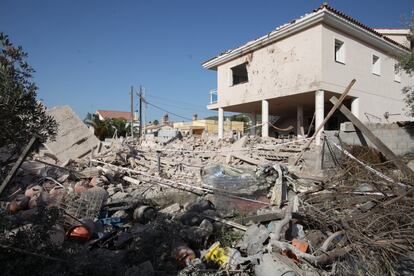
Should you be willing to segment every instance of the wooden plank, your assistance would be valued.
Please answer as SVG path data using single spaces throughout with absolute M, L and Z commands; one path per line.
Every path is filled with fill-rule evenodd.
M 175 188 L 181 190 L 188 191 L 186 192 L 191 192 L 200 196 L 204 195 L 204 191 L 198 187 L 190 187 L 192 186 L 186 184 L 176 183 L 172 181 L 164 179 L 156 180 L 152 180 L 148 181 L 144 180 L 140 181 L 130 177 L 126 176 L 125 175 L 122 179 L 130 183 L 137 185 L 141 185 L 141 182 L 149 182 L 152 184 L 156 184 L 163 187 L 170 188 Z M 165 180 L 163 183 L 160 181 Z
M 346 88 L 339 99 L 337 104 L 334 104 L 334 105 L 329 112 L 321 124 L 317 129 L 313 135 L 308 141 L 305 146 L 299 154 L 296 159 L 293 165 L 297 165 L 303 154 L 306 149 L 309 148 L 310 144 L 312 143 L 316 136 L 321 130 L 333 114 L 338 108 L 340 106 L 347 95 L 356 81 L 357 80 L 353 79 Z
M 237 159 L 242 160 L 242 161 L 253 165 L 257 165 L 257 166 L 265 164 L 266 162 L 262 160 L 258 160 L 244 155 L 242 154 L 236 153 L 232 153 L 232 157 L 233 157 Z
M 258 156 L 266 158 L 277 158 L 279 159 L 292 157 L 292 152 L 264 152 L 262 151 L 257 154 Z M 299 152 L 300 151 L 296 151 L 295 153 Z
M 379 139 L 354 115 L 353 116 L 352 112 L 345 106 L 341 104 L 339 110 L 367 137 L 376 147 L 380 151 L 384 154 L 387 159 L 395 164 L 406 176 L 410 178 L 414 178 L 414 172 L 399 158 Z M 336 105 L 340 101 L 335 97 L 333 97 L 329 100 Z
M 216 216 L 211 216 L 203 214 L 204 217 L 217 221 L 235 228 L 243 231 L 247 231 L 247 227 L 238 223 L 228 220 L 220 218 Z
M 249 216 L 238 219 L 234 221 L 235 223 L 246 224 L 250 222 L 255 223 L 259 223 L 271 221 L 275 220 L 279 220 L 284 218 L 284 216 L 283 212 L 272 212 L 274 213 L 270 213 L 258 215 Z
M 297 177 L 299 178 L 311 180 L 317 182 L 326 182 L 328 178 L 320 176 L 310 175 L 300 172 L 294 172 L 290 174 L 292 174 Z
M 66 168 L 66 167 L 54 164 L 41 160 L 37 158 L 32 161 L 38 162 L 44 164 L 48 166 L 50 166 L 67 171 L 73 174 L 75 177 L 80 178 L 87 178 L 86 176 L 81 173 L 76 171 L 72 169 Z
M 34 136 L 33 136 L 20 155 L 18 159 L 13 166 L 11 170 L 7 176 L 2 183 L 0 187 L 0 194 L 2 193 L 4 189 L 8 184 L 13 177 L 24 160 L 27 156 L 30 150 L 35 142 L 37 138 Z

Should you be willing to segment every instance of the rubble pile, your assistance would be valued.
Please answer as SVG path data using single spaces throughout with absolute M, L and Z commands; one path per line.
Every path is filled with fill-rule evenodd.
M 413 249 L 412 183 L 389 163 L 377 164 L 371 171 L 352 160 L 344 159 L 330 177 L 308 179 L 301 176 L 299 172 L 304 163 L 298 166 L 291 165 L 306 140 L 286 140 L 245 136 L 238 140 L 231 138 L 219 140 L 214 136 L 190 137 L 174 140 L 166 144 L 156 140 L 146 140 L 139 143 L 128 140 L 114 140 L 110 145 L 81 158 L 59 162 L 47 155 L 34 155 L 21 165 L 18 172 L 1 196 L 0 235 L 0 258 L 2 274 L 55 274 L 82 275 L 86 273 L 106 275 L 363 275 L 379 275 L 410 268 L 403 256 L 408 255 Z

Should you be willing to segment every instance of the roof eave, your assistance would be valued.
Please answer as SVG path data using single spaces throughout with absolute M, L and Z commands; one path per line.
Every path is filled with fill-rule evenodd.
M 398 54 L 410 52 L 409 50 L 394 44 L 381 37 L 374 34 L 357 25 L 352 23 L 330 11 L 326 9 L 322 9 L 312 14 L 308 15 L 306 18 L 297 20 L 297 21 L 258 39 L 252 43 L 248 43 L 233 50 L 228 53 L 219 56 L 207 61 L 202 64 L 203 68 L 208 69 L 216 70 L 218 66 L 243 55 L 250 52 L 263 47 L 300 31 L 311 26 L 322 22 L 347 32 L 361 39 L 371 43 L 388 52 Z
M 403 45 L 399 46 L 389 41 L 385 38 L 381 37 L 358 26 L 352 23 L 330 11 L 326 11 L 324 16 L 324 20 L 323 22 L 330 26 L 334 27 L 341 30 L 370 44 L 375 46 L 380 49 L 391 54 L 397 54 L 408 53 L 409 49 L 405 48 Z
M 217 66 L 229 61 L 240 56 L 260 48 L 298 32 L 310 26 L 311 25 L 319 23 L 323 20 L 323 10 L 314 13 L 303 19 L 296 20 L 296 22 L 283 27 L 281 29 L 271 32 L 267 35 L 261 37 L 252 43 L 248 43 L 241 46 L 225 54 L 216 57 L 203 63 L 202 66 L 206 69 L 211 69 L 215 70 Z

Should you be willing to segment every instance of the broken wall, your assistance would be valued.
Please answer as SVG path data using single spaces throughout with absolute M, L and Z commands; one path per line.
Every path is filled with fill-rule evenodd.
M 48 110 L 47 113 L 53 117 L 59 125 L 57 135 L 55 141 L 49 141 L 44 144 L 48 151 L 59 159 L 59 161 L 63 162 L 69 159 L 75 159 L 83 156 L 88 153 L 101 142 L 96 137 L 80 119 L 74 111 L 68 106 L 59 106 Z
M 397 155 L 401 156 L 414 153 L 414 123 L 410 123 L 404 126 L 400 126 L 395 123 L 391 124 L 367 124 L 367 126 L 373 133 L 377 137 L 389 148 Z M 375 147 L 366 136 L 361 133 L 356 131 L 354 126 L 350 122 L 342 123 L 339 131 L 325 131 L 325 135 L 332 141 L 340 145 L 343 143 L 350 145 L 368 146 L 374 148 Z M 328 168 L 334 166 L 333 160 L 329 150 L 325 146 L 323 160 L 323 167 Z M 334 146 L 332 146 L 333 151 L 338 158 L 342 156 Z M 340 139 L 335 135 L 339 134 L 339 138 Z
M 319 53 L 322 51 L 321 46 L 321 39 L 322 25 L 317 25 L 296 34 L 238 58 L 219 66 L 217 74 L 218 80 L 218 106 L 225 106 L 245 103 L 306 92 L 315 90 L 319 87 L 318 82 L 321 77 L 321 58 Z M 231 68 L 247 61 L 248 82 L 235 85 L 231 83 L 232 77 Z

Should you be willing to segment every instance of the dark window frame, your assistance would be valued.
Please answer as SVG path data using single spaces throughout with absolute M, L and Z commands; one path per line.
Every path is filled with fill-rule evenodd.
M 240 64 L 231 68 L 232 78 L 231 86 L 232 85 L 233 86 L 241 84 L 246 83 L 249 81 L 247 66 L 247 62 Z
M 346 64 L 346 55 L 345 42 L 341 40 L 335 38 L 334 41 L 334 58 L 335 62 L 342 64 Z

